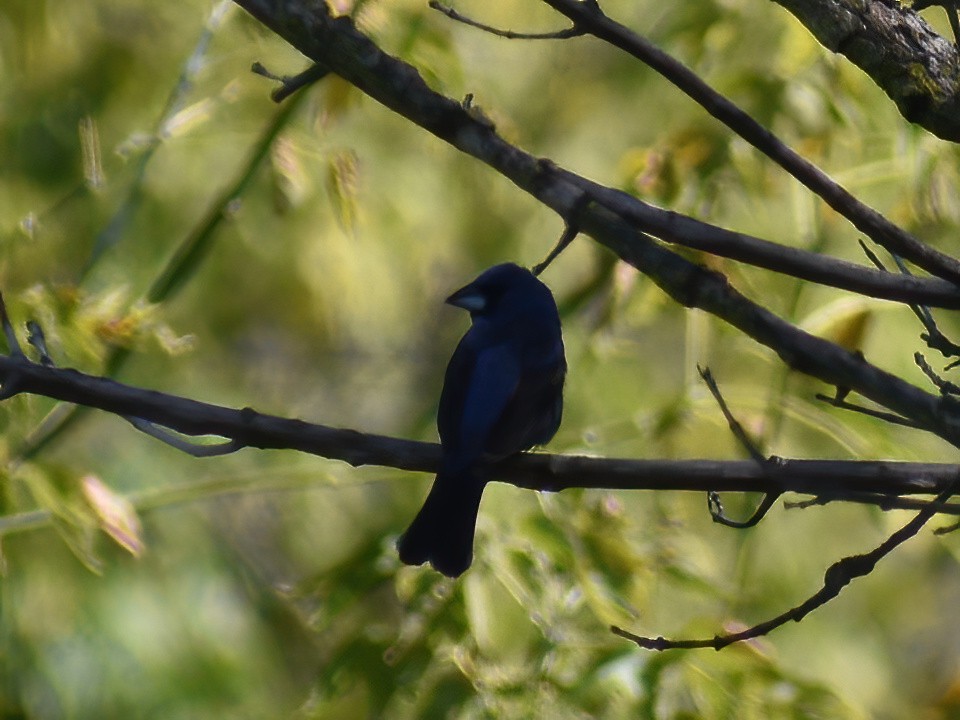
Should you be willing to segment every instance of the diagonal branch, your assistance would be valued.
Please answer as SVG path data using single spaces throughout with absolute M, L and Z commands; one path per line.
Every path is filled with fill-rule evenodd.
M 884 248 L 909 260 L 933 274 L 956 282 L 960 281 L 960 261 L 929 246 L 889 221 L 881 214 L 861 202 L 816 166 L 795 152 L 735 104 L 712 88 L 690 69 L 636 33 L 604 15 L 595 1 L 569 0 L 543 0 L 580 28 L 637 58 L 658 72 L 702 106 L 706 111 L 729 127 L 819 196 L 832 208 L 845 217 L 858 229 Z M 867 6 L 877 6 L 881 3 L 867 2 Z
M 563 37 L 589 33 L 605 39 L 650 65 L 728 126 L 769 156 L 868 234 L 872 228 L 878 237 L 891 236 L 893 244 L 913 248 L 917 256 L 932 252 L 931 259 L 938 254 L 860 202 L 811 163 L 800 156 L 743 111 L 704 82 L 688 68 L 641 37 L 603 15 L 597 3 L 577 0 L 558 0 L 550 3 L 575 23 Z M 646 203 L 624 193 L 617 203 L 638 229 L 666 241 L 734 259 L 810 281 L 879 298 L 910 301 L 905 294 L 913 291 L 892 278 L 887 282 L 860 266 L 723 229 Z M 556 38 L 558 33 L 526 34 L 500 30 L 470 19 L 438 2 L 431 0 L 430 5 L 455 20 L 503 37 L 527 39 Z M 952 282 L 932 281 L 951 306 L 955 301 L 958 287 Z M 945 268 L 955 261 L 941 254 L 938 263 Z M 937 299 L 930 304 L 944 307 Z
M 736 260 L 798 278 L 876 298 L 946 308 L 956 308 L 960 292 L 954 283 L 937 278 L 924 278 L 875 270 L 817 253 L 782 245 L 745 234 L 725 229 L 676 212 L 657 207 L 619 190 L 608 188 L 571 174 L 570 179 L 632 224 L 636 229 L 670 243 L 700 250 L 711 254 Z

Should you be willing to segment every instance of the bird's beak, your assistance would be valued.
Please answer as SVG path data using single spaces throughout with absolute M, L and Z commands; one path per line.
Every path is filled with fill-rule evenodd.
M 446 299 L 446 303 L 466 310 L 473 313 L 482 311 L 486 305 L 486 298 L 471 284 L 455 292 Z

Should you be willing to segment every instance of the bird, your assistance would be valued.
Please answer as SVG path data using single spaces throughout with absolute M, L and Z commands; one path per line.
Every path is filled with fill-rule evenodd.
M 429 562 L 435 570 L 453 579 L 464 573 L 472 563 L 474 532 L 482 494 L 495 462 L 551 440 L 562 422 L 563 388 L 567 368 L 558 309 L 550 289 L 529 271 L 511 262 L 491 267 L 446 299 L 446 303 L 469 311 L 473 323 L 458 344 L 446 368 L 436 421 L 442 449 L 439 471 L 422 508 L 396 544 L 401 562 L 410 566 Z

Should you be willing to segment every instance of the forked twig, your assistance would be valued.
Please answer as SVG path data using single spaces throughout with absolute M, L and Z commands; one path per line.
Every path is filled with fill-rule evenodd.
M 960 346 L 948 339 L 940 330 L 933 316 L 929 306 L 923 304 L 909 303 L 910 308 L 927 331 L 919 336 L 931 349 L 938 350 L 945 358 L 956 357 L 960 358 Z M 860 238 L 859 243 L 862 250 L 877 268 L 885 272 L 889 272 L 877 255 Z M 915 277 L 900 257 L 891 253 L 892 258 L 900 270 L 900 274 L 909 277 Z M 957 364 L 959 360 L 947 366 L 947 370 Z
M 270 71 L 261 62 L 254 62 L 251 67 L 251 72 L 271 80 L 281 83 L 281 85 L 271 93 L 271 99 L 278 104 L 299 90 L 316 82 L 330 74 L 331 70 L 321 63 L 315 63 L 302 72 L 292 76 L 279 76 Z
M 753 460 L 764 467 L 778 460 L 765 457 L 730 411 L 709 368 L 705 368 L 698 365 L 696 369 L 712 394 L 725 418 L 733 435 L 746 450 Z M 731 528 L 744 529 L 757 525 L 770 510 L 782 494 L 780 490 L 765 493 L 757 507 L 749 518 L 743 521 L 735 521 L 725 515 L 721 499 L 717 491 L 708 491 L 707 496 L 708 509 L 714 522 Z
M 878 410 L 848 402 L 844 398 L 846 393 L 840 388 L 837 396 L 832 397 L 819 393 L 815 394 L 815 398 L 831 405 L 836 408 L 848 410 L 872 417 L 889 423 L 920 430 L 926 430 L 927 428 L 917 422 L 893 413 Z
M 613 633 L 647 649 L 657 650 L 707 648 L 719 650 L 731 644 L 765 635 L 790 621 L 799 622 L 807 615 L 836 597 L 852 580 L 869 574 L 880 560 L 901 544 L 913 536 L 939 511 L 939 507 L 955 493 L 960 480 L 959 475 L 937 496 L 936 500 L 919 511 L 916 516 L 869 553 L 844 557 L 830 566 L 825 572 L 822 587 L 802 603 L 775 617 L 737 633 L 720 634 L 708 639 L 669 640 L 662 637 L 651 638 L 638 635 L 616 626 L 610 626 Z
M 586 32 L 575 26 L 558 31 L 539 33 L 527 33 L 501 29 L 478 22 L 441 3 L 437 0 L 430 0 L 428 4 L 430 8 L 438 11 L 455 21 L 481 30 L 502 38 L 510 39 L 539 40 L 565 39 L 584 35 Z

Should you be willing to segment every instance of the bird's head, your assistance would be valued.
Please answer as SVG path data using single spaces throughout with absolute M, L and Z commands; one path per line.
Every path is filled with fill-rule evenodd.
M 472 318 L 492 316 L 505 305 L 512 305 L 514 310 L 521 310 L 515 304 L 522 298 L 522 307 L 534 302 L 548 301 L 552 306 L 553 302 L 549 289 L 528 270 L 512 263 L 504 263 L 490 268 L 477 277 L 473 282 L 455 292 L 446 299 L 446 303 L 469 311 Z

